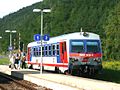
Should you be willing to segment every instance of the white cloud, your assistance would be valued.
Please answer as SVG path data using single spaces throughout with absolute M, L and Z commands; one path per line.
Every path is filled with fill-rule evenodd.
M 0 0 L 0 18 L 1 18 L 6 15 L 10 13 L 12 13 L 22 8 L 33 4 L 37 2 L 44 1 L 42 0 Z

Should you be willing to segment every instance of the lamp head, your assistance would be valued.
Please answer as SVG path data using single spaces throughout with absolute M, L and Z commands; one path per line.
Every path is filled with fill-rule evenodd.
M 33 12 L 41 12 L 41 9 L 33 9 Z

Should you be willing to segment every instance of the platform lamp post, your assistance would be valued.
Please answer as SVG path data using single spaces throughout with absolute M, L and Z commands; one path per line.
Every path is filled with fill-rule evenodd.
M 43 60 L 42 53 L 42 49 L 43 41 L 42 43 L 43 30 L 43 13 L 46 12 L 44 13 L 51 12 L 51 9 L 33 9 L 33 12 L 38 12 L 39 13 L 40 11 L 41 15 L 41 39 L 40 37 L 41 45 L 41 57 L 40 70 L 40 74 L 42 74 L 42 66 Z
M 1 42 L 0 45 L 0 50 L 2 50 L 1 47 Z M 0 36 L 0 39 L 2 39 L 2 36 Z
M 12 33 L 16 33 L 16 30 L 5 30 L 5 32 L 10 33 L 10 42 L 9 49 L 11 49 L 10 52 L 10 58 L 12 53 L 11 52 L 13 48 L 12 45 Z

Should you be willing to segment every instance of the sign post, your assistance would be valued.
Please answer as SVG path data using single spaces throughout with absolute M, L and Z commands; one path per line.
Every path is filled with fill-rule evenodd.
M 42 43 L 43 31 L 43 14 L 44 12 L 48 13 L 46 12 L 51 12 L 51 10 L 49 9 L 33 9 L 33 12 L 40 12 L 41 14 L 41 40 L 40 38 L 41 44 L 41 67 L 40 72 L 42 75 L 42 60 L 43 62 L 42 58 L 43 60 L 42 55 L 42 47 L 43 41 Z
M 42 37 L 43 36 L 39 34 L 35 34 L 34 36 L 34 40 L 38 42 L 36 43 L 41 45 L 41 57 L 40 70 L 41 75 L 42 73 L 42 62 L 43 64 L 42 51 L 43 41 L 41 40 L 48 41 L 49 41 L 50 38 L 48 34 L 46 34 Z M 42 42 L 39 42 L 40 41 Z

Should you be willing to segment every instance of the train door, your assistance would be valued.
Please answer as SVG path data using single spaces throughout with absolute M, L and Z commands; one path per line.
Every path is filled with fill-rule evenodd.
M 28 47 L 27 54 L 27 59 L 29 63 L 30 60 L 30 47 Z
M 60 55 L 61 63 L 62 63 L 65 64 L 63 63 L 68 63 L 67 56 L 67 51 L 66 42 L 60 42 Z M 63 66 L 64 66 L 64 65 L 63 64 Z

